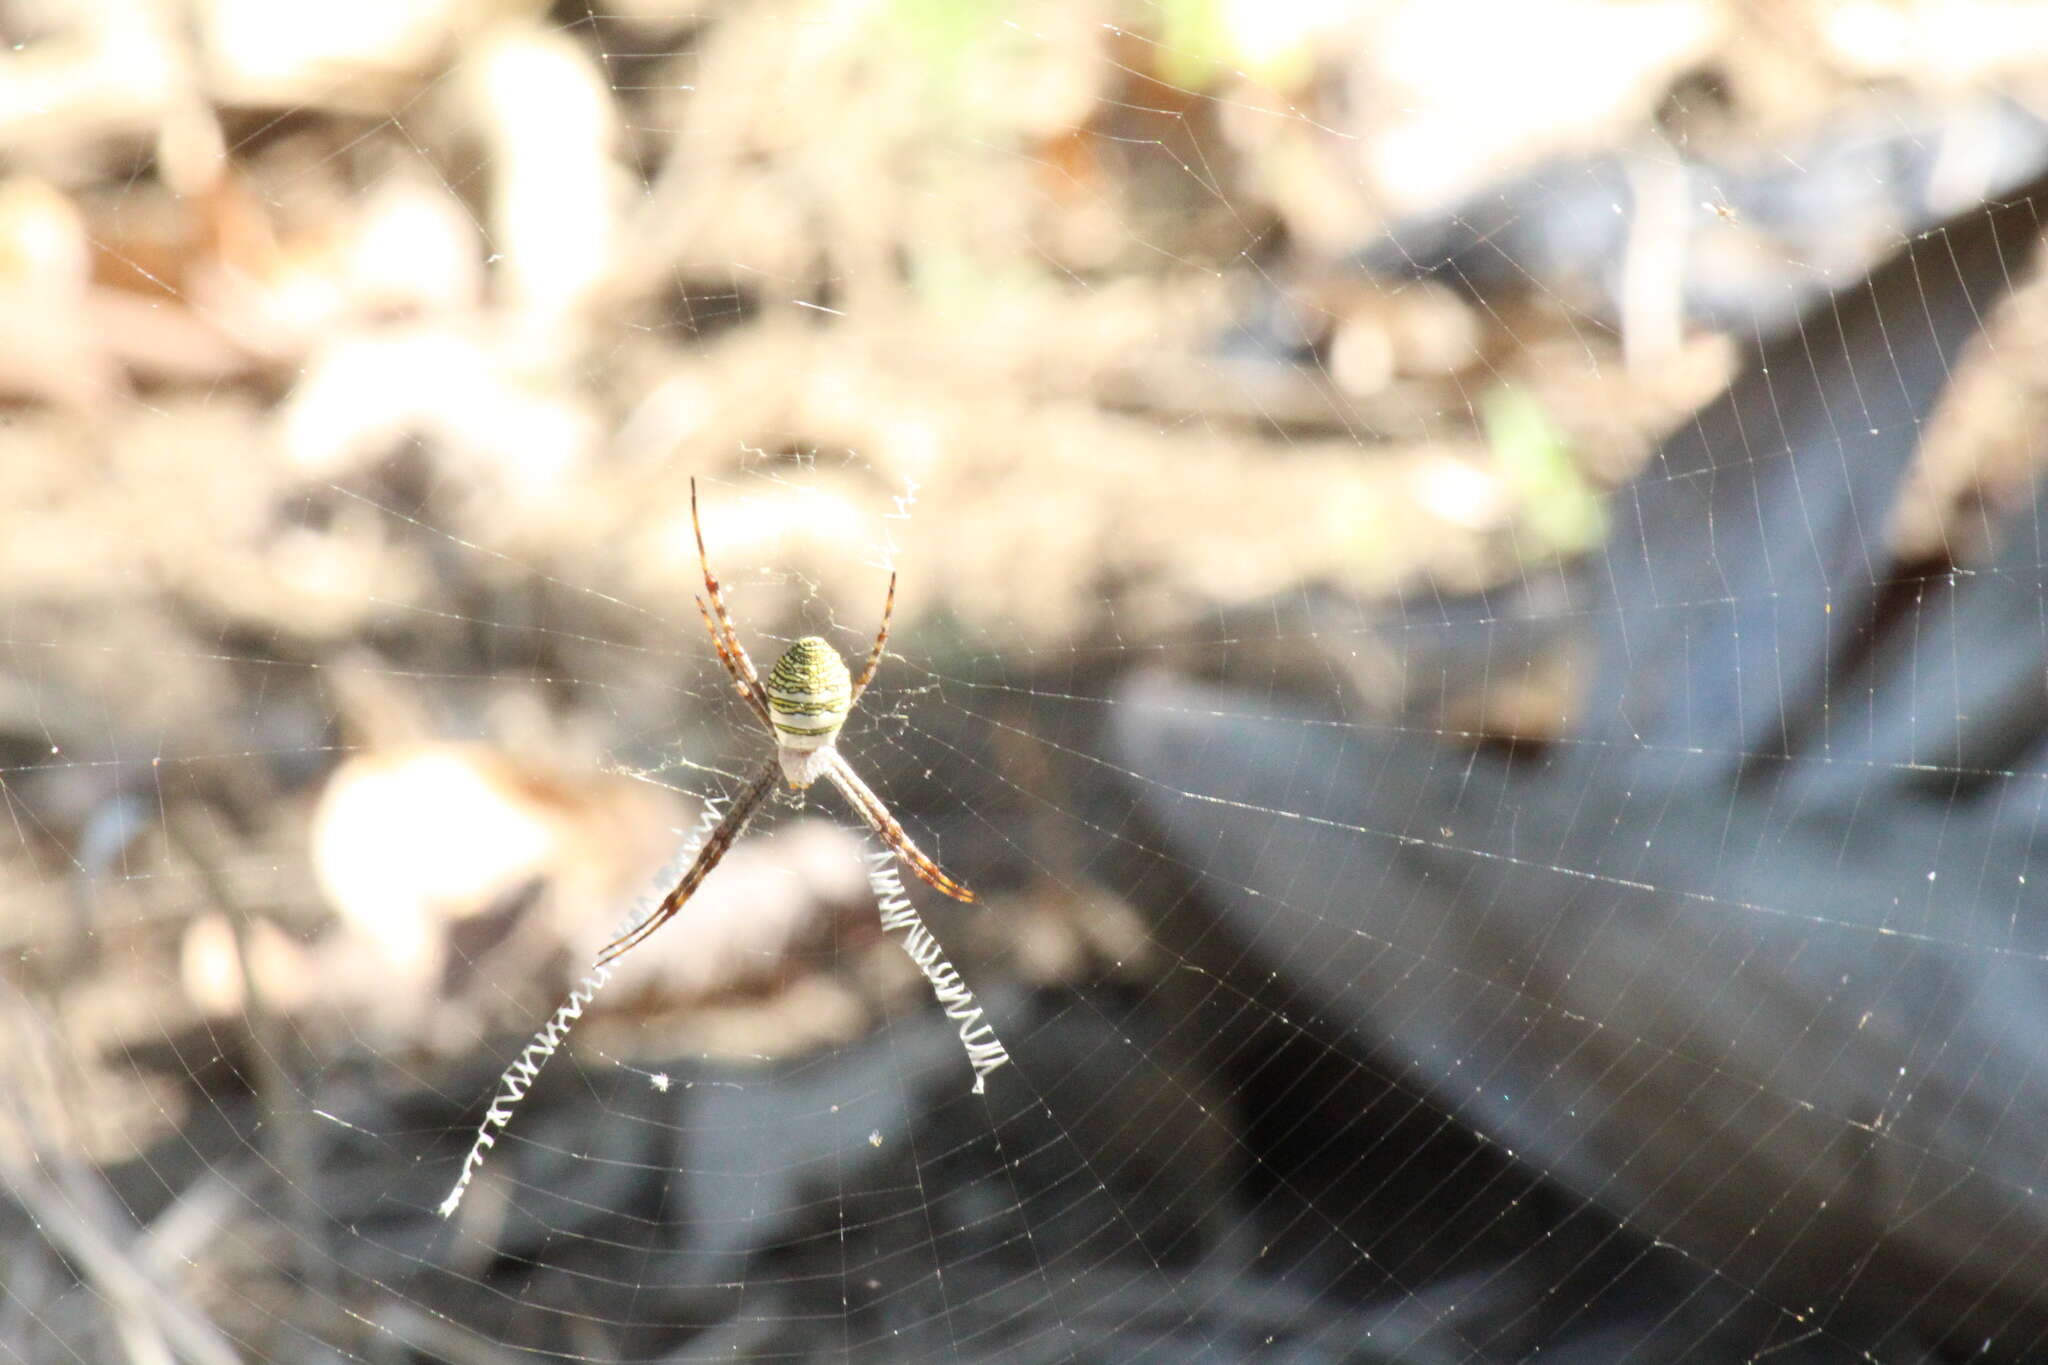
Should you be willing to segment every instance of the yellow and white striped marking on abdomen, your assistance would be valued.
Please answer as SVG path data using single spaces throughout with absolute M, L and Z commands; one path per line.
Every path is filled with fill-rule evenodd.
M 851 709 L 852 685 L 849 669 L 837 651 L 819 636 L 797 639 L 780 657 L 764 682 L 776 740 L 785 748 L 811 750 L 827 747 L 835 740 Z

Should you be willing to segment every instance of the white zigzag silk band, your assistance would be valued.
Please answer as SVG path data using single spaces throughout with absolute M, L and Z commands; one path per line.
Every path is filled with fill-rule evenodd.
M 884 932 L 906 931 L 900 946 L 925 977 L 945 1015 L 953 1021 L 975 1077 L 972 1093 L 984 1093 L 986 1077 L 1010 1059 L 968 988 L 910 902 L 890 851 L 869 853 L 869 878 Z M 610 966 L 599 966 L 583 978 L 500 1077 L 494 1100 L 483 1118 L 454 1185 L 437 1209 L 442 1218 L 451 1217 L 458 1209 L 474 1177 L 541 1070 L 566 1039 L 573 1025 L 611 978 Z M 673 865 L 681 867 L 692 863 L 721 816 L 719 807 L 708 807 Z M 629 933 L 650 913 L 650 905 L 642 903 L 621 921 L 620 934 Z
M 437 1209 L 444 1219 L 455 1214 L 474 1176 L 511 1117 L 513 1108 L 522 1100 L 543 1067 L 564 1040 L 583 1011 L 611 979 L 611 966 L 600 965 L 584 976 L 500 1078 L 498 1091 L 479 1127 L 456 1182 Z M 707 805 L 694 831 L 673 863 L 686 868 L 695 858 L 722 815 L 719 806 Z M 652 912 L 653 906 L 643 901 L 625 916 L 619 927 L 621 933 L 629 932 Z
M 893 856 L 888 850 L 869 853 L 869 881 L 880 912 L 883 931 L 907 930 L 901 946 L 927 979 L 947 1017 L 955 1021 L 959 1037 L 976 1077 L 972 1091 L 984 1094 L 987 1075 L 1009 1061 L 1009 1056 L 954 966 L 942 957 L 943 948 L 923 923 L 908 898 Z

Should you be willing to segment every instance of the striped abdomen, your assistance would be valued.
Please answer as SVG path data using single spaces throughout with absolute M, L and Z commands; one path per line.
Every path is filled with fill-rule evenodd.
M 834 742 L 849 713 L 852 693 L 851 675 L 843 659 L 823 638 L 812 636 L 796 640 L 779 658 L 764 683 L 777 743 L 785 748 L 806 751 L 825 748 Z

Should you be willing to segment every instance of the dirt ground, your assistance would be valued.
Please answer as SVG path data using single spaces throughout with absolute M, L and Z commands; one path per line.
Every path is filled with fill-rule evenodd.
M 431 1065 L 533 1022 L 630 896 L 734 769 L 736 707 L 696 618 L 690 480 L 748 640 L 827 630 L 850 653 L 872 632 L 888 564 L 901 578 L 874 763 L 930 815 L 955 789 L 919 771 L 931 689 L 958 684 L 1000 753 L 1006 698 L 1191 643 L 1255 650 L 1214 623 L 1323 590 L 1364 599 L 1492 587 L 1599 543 L 1599 500 L 1726 379 L 1747 337 L 1675 302 L 1688 253 L 1747 279 L 1839 279 L 1940 214 L 1925 205 L 1834 212 L 1825 246 L 1711 193 L 1675 192 L 1680 227 L 1639 218 L 1623 252 L 1476 290 L 1454 270 L 1367 271 L 1412 222 L 1476 223 L 1458 204 L 1508 204 L 1508 229 L 1615 173 L 1646 204 L 1657 167 L 1722 166 L 1734 178 L 1924 128 L 1976 129 L 1992 98 L 2031 117 L 2048 65 L 2018 31 L 1948 33 L 1920 6 L 1561 3 L 1485 11 L 1494 44 L 1443 5 L 1389 4 L 1343 19 L 1280 7 L 1080 0 L 983 17 L 940 3 L 541 6 L 496 0 L 348 7 L 280 26 L 233 0 L 0 0 L 0 935 L 11 1038 L 0 1169 L 28 1202 L 192 1118 L 195 1044 L 250 1034 L 317 1074 L 359 1054 Z M 802 950 L 860 899 L 829 816 L 731 868 L 693 960 L 632 967 L 620 1008 L 670 1013 L 691 1045 L 743 1056 L 859 1034 L 881 997 L 920 989 L 887 951 L 833 974 Z M 2040 306 L 2026 303 L 1930 437 L 1925 499 L 1898 532 L 1930 555 L 1968 552 L 1952 510 L 2010 487 L 2034 412 Z M 1052 977 L 1130 958 L 1140 939 L 1118 906 L 1022 906 L 973 950 Z M 950 861 L 1001 868 L 972 823 L 936 815 Z M 588 1045 L 630 1047 L 633 1031 L 597 1020 Z M 216 1283 L 197 1292 L 226 1321 L 239 1301 Z M 1309 646 L 1298 625 L 1273 629 L 1275 651 Z

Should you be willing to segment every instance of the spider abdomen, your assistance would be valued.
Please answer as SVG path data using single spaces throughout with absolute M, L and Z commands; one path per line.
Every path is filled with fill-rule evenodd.
M 847 665 L 835 649 L 819 636 L 799 638 L 782 654 L 764 681 L 770 715 L 778 744 L 784 748 L 810 752 L 833 744 L 849 713 L 853 686 Z

